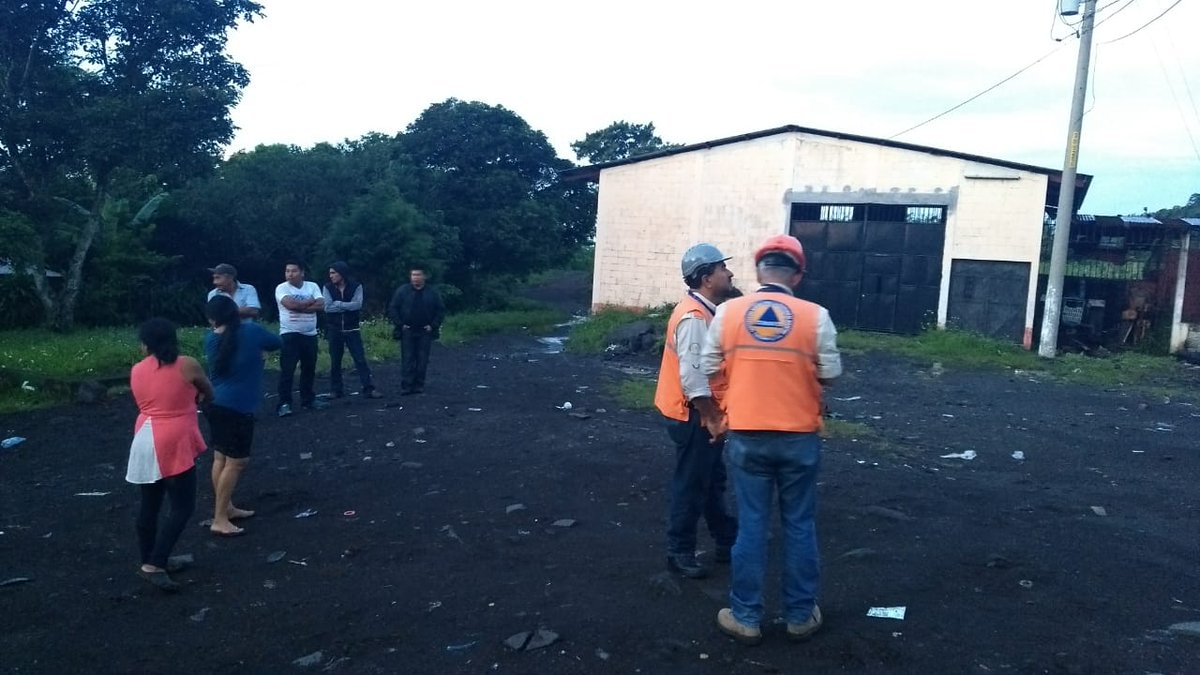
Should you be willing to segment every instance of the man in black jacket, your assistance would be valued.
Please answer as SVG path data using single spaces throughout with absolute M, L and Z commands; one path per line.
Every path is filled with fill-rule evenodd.
M 342 372 L 342 359 L 344 351 L 348 350 L 354 363 L 362 385 L 362 393 L 365 397 L 378 399 L 382 397 L 373 384 L 371 371 L 366 359 L 360 328 L 360 321 L 363 302 L 363 286 L 356 280 L 351 278 L 348 266 L 345 262 L 338 261 L 331 264 L 329 271 L 329 283 L 325 284 L 323 291 L 327 321 L 326 327 L 331 362 L 330 375 L 331 394 L 335 399 L 344 396 Z
M 400 340 L 402 360 L 402 394 L 422 393 L 425 384 L 426 370 L 432 341 L 438 337 L 445 313 L 443 302 L 436 290 L 427 286 L 425 270 L 415 266 L 410 273 L 410 283 L 402 286 L 395 292 L 389 305 L 388 314 L 395 327 L 394 336 Z

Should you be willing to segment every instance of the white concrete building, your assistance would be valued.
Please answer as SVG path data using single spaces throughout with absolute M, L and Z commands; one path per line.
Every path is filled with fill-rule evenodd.
M 736 284 L 745 289 L 754 287 L 752 255 L 757 245 L 770 234 L 791 233 L 803 241 L 809 264 L 801 295 L 828 307 L 838 327 L 913 333 L 936 320 L 1031 345 L 1043 221 L 1057 203 L 1061 171 L 939 149 L 795 126 L 787 126 L 573 170 L 564 179 L 599 181 L 593 306 L 650 306 L 676 302 L 684 290 L 678 266 L 682 252 L 695 242 L 708 241 L 730 256 Z M 1079 175 L 1075 207 L 1082 201 L 1092 177 Z

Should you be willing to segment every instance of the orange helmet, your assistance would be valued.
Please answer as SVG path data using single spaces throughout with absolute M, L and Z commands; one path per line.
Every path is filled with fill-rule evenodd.
M 761 261 L 762 257 L 768 253 L 782 253 L 795 261 L 799 270 L 804 271 L 806 264 L 806 257 L 802 246 L 798 239 L 792 236 L 780 234 L 769 238 L 755 251 L 754 260 L 756 265 Z

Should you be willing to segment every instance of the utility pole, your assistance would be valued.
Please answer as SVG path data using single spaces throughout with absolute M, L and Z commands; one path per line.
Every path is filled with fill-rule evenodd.
M 1062 303 L 1062 296 L 1071 225 L 1074 213 L 1074 198 L 1078 157 L 1096 7 L 1096 0 L 1083 0 L 1083 17 L 1074 90 L 1058 204 L 1055 219 L 1055 229 L 1045 299 L 1039 350 L 1039 356 L 1053 358 L 1056 354 Z

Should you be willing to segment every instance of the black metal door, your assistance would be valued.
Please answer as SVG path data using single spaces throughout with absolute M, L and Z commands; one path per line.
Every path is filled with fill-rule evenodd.
M 808 258 L 808 270 L 799 295 L 825 306 L 838 327 L 916 334 L 935 319 L 938 303 L 945 232 L 943 207 L 931 207 L 859 204 L 845 205 L 796 204 L 793 208 L 792 234 L 802 241 Z
M 953 326 L 990 336 L 1019 343 L 1023 342 L 1030 275 L 1030 264 L 1021 262 L 953 260 L 951 270 L 948 311 L 948 323 Z

